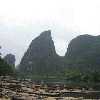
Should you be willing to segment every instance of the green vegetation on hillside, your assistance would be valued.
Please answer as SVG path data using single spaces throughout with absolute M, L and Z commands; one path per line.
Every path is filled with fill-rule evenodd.
M 0 55 L 0 73 L 1 77 L 3 75 L 14 75 L 15 70 L 15 66 L 12 66 L 8 64 L 7 63 L 3 58 L 2 59 Z M 0 52 L 0 54 L 1 54 L 1 53 Z
M 13 68 L 9 65 L 2 59 L 0 57 L 0 75 L 12 75 L 13 73 Z

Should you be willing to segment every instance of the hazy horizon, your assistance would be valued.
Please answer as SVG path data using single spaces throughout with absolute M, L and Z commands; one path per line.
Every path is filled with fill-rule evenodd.
M 11 53 L 15 55 L 17 60 L 17 65 L 24 53 L 27 49 L 32 40 L 36 37 L 42 32 L 50 29 L 52 33 L 52 37 L 54 41 L 55 45 L 56 51 L 59 55 L 63 56 L 65 53 L 66 52 L 69 41 L 73 39 L 75 37 L 82 34 L 99 35 L 100 31 L 100 1 L 98 0 L 51 0 L 2 0 L 4 1 L 0 1 L 0 45 L 2 46 L 2 50 L 1 51 L 3 55 L 5 55 L 9 53 Z

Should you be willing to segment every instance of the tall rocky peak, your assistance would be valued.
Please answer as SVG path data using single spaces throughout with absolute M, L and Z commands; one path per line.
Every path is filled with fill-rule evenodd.
M 36 57 L 37 56 L 41 57 L 40 56 L 42 57 L 47 56 L 50 54 L 50 56 L 51 56 L 56 53 L 55 50 L 54 44 L 51 36 L 51 31 L 49 30 L 47 31 L 45 31 L 40 34 L 40 36 L 39 36 L 35 39 L 34 39 L 29 47 L 29 50 L 31 50 L 30 53 L 35 54 L 33 53 L 37 53 Z M 35 55 L 34 55 L 34 56 L 35 56 Z
M 27 51 L 24 55 L 22 59 L 19 67 L 20 71 L 21 71 L 25 73 L 30 72 L 28 73 L 37 74 L 44 74 L 49 73 L 47 74 L 54 73 L 56 72 L 59 67 L 59 64 L 58 66 L 57 61 L 59 61 L 59 57 L 56 53 L 53 40 L 52 41 L 51 32 L 50 30 L 47 31 L 45 31 L 40 34 L 40 36 L 39 36 L 32 41 Z
M 44 39 L 48 38 L 51 38 L 51 30 L 47 30 L 47 31 L 42 32 L 40 35 L 41 38 L 46 38 Z
M 72 55 L 76 55 L 77 57 L 77 53 L 79 56 L 80 54 L 84 54 L 87 50 L 92 49 L 89 47 L 93 46 L 93 45 L 97 39 L 97 37 L 86 34 L 85 35 L 81 35 L 73 39 L 70 43 L 67 50 L 66 56 L 70 56 L 69 57 Z
M 99 47 L 98 43 L 100 43 L 100 40 L 99 36 L 90 36 L 92 35 L 84 34 L 86 35 L 81 35 L 73 39 L 70 43 L 67 50 L 66 56 L 72 56 L 70 55 L 74 56 L 73 55 L 77 56 L 84 55 L 87 53 L 89 53 L 92 49 L 96 49 L 97 47 L 98 45 Z
M 67 52 L 65 56 L 66 62 L 67 62 L 67 66 L 73 67 L 73 68 L 77 67 L 81 69 L 92 70 L 90 71 L 95 70 L 96 70 L 100 69 L 99 65 L 100 67 L 100 36 L 83 35 L 82 35 L 79 36 L 73 39 L 70 43 L 68 47 Z

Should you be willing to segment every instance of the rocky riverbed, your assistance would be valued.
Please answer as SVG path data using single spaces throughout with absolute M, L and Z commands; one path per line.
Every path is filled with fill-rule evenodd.
M 0 100 L 74 100 L 91 99 L 99 99 L 100 97 L 100 91 L 94 91 L 91 89 L 92 90 L 88 90 L 76 88 L 74 89 L 66 87 L 68 86 L 62 85 L 62 86 L 58 84 L 52 85 L 43 84 L 39 84 L 34 82 L 29 79 L 19 80 L 21 79 L 16 79 L 10 76 L 0 76 Z

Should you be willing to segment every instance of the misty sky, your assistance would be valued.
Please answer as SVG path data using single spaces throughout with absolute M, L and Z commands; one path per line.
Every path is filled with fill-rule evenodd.
M 75 37 L 81 34 L 88 34 L 95 35 L 99 35 L 100 31 L 100 0 L 0 0 L 0 44 L 2 47 L 1 53 L 4 55 L 8 53 L 12 53 L 16 55 L 17 62 L 18 64 L 20 60 L 24 53 L 27 49 L 29 45 L 32 40 L 33 39 L 39 35 L 42 31 L 50 29 L 52 31 L 52 35 L 55 45 L 56 51 L 59 55 L 63 56 L 65 54 L 69 41 Z

